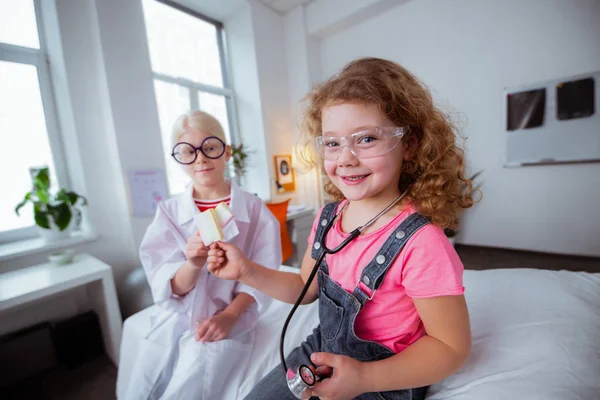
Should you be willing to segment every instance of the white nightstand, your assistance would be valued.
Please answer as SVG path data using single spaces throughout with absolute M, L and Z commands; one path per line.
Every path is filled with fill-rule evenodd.
M 0 274 L 0 322 L 4 314 L 24 306 L 45 300 L 74 288 L 86 286 L 91 307 L 99 317 L 104 343 L 108 357 L 118 366 L 119 352 L 122 329 L 122 321 L 111 267 L 86 253 L 75 256 L 72 264 L 60 266 L 49 263 L 28 267 Z

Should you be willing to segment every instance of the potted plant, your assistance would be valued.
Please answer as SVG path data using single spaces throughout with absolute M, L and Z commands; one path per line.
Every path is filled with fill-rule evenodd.
M 444 231 L 445 234 L 452 244 L 453 245 L 455 245 L 456 236 L 458 232 L 458 230 L 447 228 L 445 228 Z M 475 173 L 468 179 L 472 182 L 476 181 L 474 180 L 484 171 L 479 171 Z M 482 185 L 478 184 L 473 187 L 473 191 L 480 189 L 478 188 Z
M 16 206 L 15 211 L 19 216 L 19 210 L 28 203 L 33 203 L 35 224 L 39 227 L 40 236 L 47 242 L 51 242 L 68 237 L 72 231 L 74 216 L 80 216 L 80 211 L 76 206 L 78 202 L 82 206 L 87 205 L 87 200 L 82 196 L 72 191 L 61 189 L 55 193 L 50 192 L 50 180 L 48 167 L 43 167 L 32 171 L 33 183 L 33 189 L 25 195 L 24 200 Z
M 242 186 L 242 179 L 246 171 L 246 164 L 249 157 L 250 152 L 245 149 L 243 142 L 238 145 L 231 145 L 231 157 L 235 175 L 238 179 L 238 183 Z

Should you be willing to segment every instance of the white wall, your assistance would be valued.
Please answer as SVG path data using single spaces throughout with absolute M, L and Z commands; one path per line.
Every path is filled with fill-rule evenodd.
M 298 7 L 284 15 L 284 26 L 285 52 L 289 95 L 288 102 L 291 113 L 291 119 L 294 141 L 299 145 L 300 128 L 302 121 L 302 109 L 303 105 L 301 101 L 311 89 L 312 85 L 318 82 L 320 78 L 320 61 L 318 57 L 318 48 L 317 41 L 308 33 L 305 21 L 305 7 Z M 321 203 L 320 192 L 317 186 L 318 176 L 316 168 L 308 171 L 297 162 L 298 170 L 296 177 L 301 191 L 300 202 L 310 208 L 318 209 Z
M 235 91 L 235 99 L 239 124 L 239 138 L 251 152 L 245 179 L 245 187 L 265 200 L 270 197 L 271 187 L 269 180 L 264 178 L 269 176 L 269 170 L 267 160 L 268 156 L 262 116 L 262 109 L 254 34 L 254 27 L 249 3 L 244 3 L 240 9 L 229 19 L 224 24 L 228 46 L 232 80 Z
M 140 1 L 102 0 L 96 2 L 100 40 L 109 96 L 109 101 L 121 169 L 119 178 L 124 179 L 127 186 L 129 171 L 150 168 L 165 168 L 159 121 L 157 113 L 155 95 L 142 6 Z M 130 216 L 131 226 L 135 250 L 139 248 L 147 227 L 153 218 Z M 131 209 L 129 194 L 125 203 Z
M 293 154 L 293 148 L 297 141 L 290 102 L 290 97 L 287 60 L 285 56 L 287 47 L 284 18 L 260 2 L 250 1 L 242 4 L 234 15 L 226 20 L 224 24 L 228 43 L 233 85 L 235 91 L 241 140 L 253 151 L 245 179 L 247 189 L 258 194 L 261 198 L 275 202 L 290 198 L 292 203 L 307 204 L 306 188 L 314 185 L 314 177 L 309 176 L 296 175 L 296 188 L 295 192 L 277 193 L 275 183 L 274 154 Z M 308 205 L 313 206 L 312 197 Z
M 273 158 L 274 154 L 292 154 L 292 150 L 296 140 L 293 128 L 291 111 L 289 107 L 289 97 L 287 67 L 285 52 L 285 44 L 284 21 L 282 16 L 276 13 L 262 3 L 258 2 L 250 2 L 254 31 L 257 68 L 260 87 L 260 94 L 264 132 L 266 140 L 267 156 L 267 162 L 270 179 L 276 179 L 276 173 Z M 290 198 L 296 200 L 302 188 L 298 183 L 295 192 L 277 194 L 274 183 L 271 187 L 271 200 L 275 202 Z
M 505 120 L 503 113 L 503 88 L 554 78 L 600 70 L 600 2 L 593 0 L 454 1 L 413 0 L 320 40 L 321 79 L 325 79 L 352 59 L 363 56 L 373 56 L 387 58 L 401 63 L 431 87 L 437 100 L 449 111 L 460 113 L 467 138 L 468 159 L 474 170 L 483 169 L 483 201 L 464 214 L 459 242 L 467 244 L 596 256 L 600 256 L 600 164 L 565 165 L 503 169 L 504 156 Z

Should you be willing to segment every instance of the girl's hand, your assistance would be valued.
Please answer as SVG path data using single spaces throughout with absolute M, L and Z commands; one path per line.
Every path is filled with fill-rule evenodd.
M 231 330 L 237 318 L 227 313 L 223 312 L 214 315 L 200 323 L 196 326 L 195 340 L 204 343 L 218 341 L 227 337 Z
M 184 253 L 188 261 L 193 267 L 197 269 L 201 269 L 207 261 L 208 254 L 209 248 L 205 246 L 200 235 L 199 229 L 195 234 L 188 239 Z
M 248 273 L 249 264 L 249 260 L 241 250 L 232 244 L 224 242 L 219 242 L 211 244 L 208 254 L 208 261 L 207 270 L 219 278 L 230 280 L 238 280 L 243 276 Z
M 312 389 L 308 389 L 303 393 L 303 397 L 318 396 L 322 399 L 341 400 L 352 399 L 368 391 L 364 387 L 364 373 L 365 363 L 360 362 L 350 357 L 329 353 L 320 352 L 311 354 L 311 361 L 315 364 L 319 366 L 315 371 L 317 375 L 329 375 L 329 378 L 315 384 Z

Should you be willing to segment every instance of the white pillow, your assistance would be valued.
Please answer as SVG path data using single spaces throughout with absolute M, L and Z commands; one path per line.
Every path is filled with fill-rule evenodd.
M 600 400 L 600 274 L 577 272 L 524 269 L 501 269 L 484 271 L 465 271 L 466 296 L 471 320 L 473 342 L 471 357 L 461 371 L 439 383 L 431 386 L 426 399 L 486 400 L 527 399 L 553 400 Z

